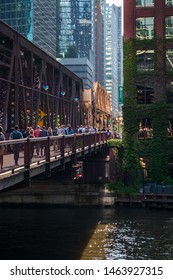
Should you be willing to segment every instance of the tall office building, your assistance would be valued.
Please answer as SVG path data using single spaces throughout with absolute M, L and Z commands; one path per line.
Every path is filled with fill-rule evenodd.
M 106 75 L 105 67 L 106 57 L 106 50 L 105 32 L 106 12 L 106 1 L 104 0 L 94 0 L 94 37 L 95 57 L 95 81 L 99 82 L 105 89 L 106 87 L 105 79 Z
M 61 0 L 57 2 L 57 60 L 64 64 L 68 69 L 76 74 L 83 79 L 84 84 L 84 88 L 93 88 L 93 84 L 95 79 L 94 63 L 95 65 L 94 44 L 94 23 L 93 0 L 80 0 L 76 1 L 70 0 L 65 1 Z
M 56 57 L 56 0 L 48 0 L 50 1 L 42 0 L 0 0 L 0 19 L 4 20 L 5 22 L 28 39 L 55 57 Z
M 122 26 L 121 7 L 116 7 L 118 6 L 106 4 L 106 19 L 105 23 L 106 27 L 106 88 L 109 93 L 110 93 L 111 101 L 111 106 L 112 116 L 114 117 L 119 110 L 120 110 L 118 102 L 118 90 L 119 86 L 122 86 L 122 33 L 121 35 Z
M 93 60 L 93 54 L 94 50 L 93 41 L 93 0 L 81 0 L 75 1 L 71 0 L 65 1 L 66 0 L 61 0 L 57 2 L 57 31 L 58 29 L 57 36 L 57 57 L 62 58 L 81 58 L 86 57 L 90 60 Z

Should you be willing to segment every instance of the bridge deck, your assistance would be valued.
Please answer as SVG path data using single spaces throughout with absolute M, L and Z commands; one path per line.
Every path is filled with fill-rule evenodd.
M 63 136 L 59 137 L 57 136 L 37 138 L 15 140 L 1 141 L 0 146 L 5 145 L 7 153 L 4 156 L 4 160 L 3 169 L 0 170 L 0 190 L 16 184 L 20 182 L 25 181 L 27 185 L 30 179 L 30 178 L 45 172 L 50 173 L 51 169 L 55 168 L 59 166 L 63 166 L 64 168 L 65 163 L 70 162 L 70 161 L 75 163 L 78 158 L 83 157 L 87 154 L 91 152 L 95 152 L 99 151 L 100 147 L 104 146 L 107 141 L 107 134 L 102 132 L 88 134 L 84 134 L 69 136 Z M 14 154 L 12 148 L 16 145 L 20 146 L 20 150 L 19 154 L 18 167 L 15 163 L 14 158 Z M 33 156 L 31 156 L 33 150 Z M 39 151 L 39 154 L 36 153 Z

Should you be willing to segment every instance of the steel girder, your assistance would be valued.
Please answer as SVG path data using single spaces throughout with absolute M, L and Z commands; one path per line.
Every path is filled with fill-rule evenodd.
M 53 128 L 61 124 L 71 124 L 74 129 L 78 125 L 80 125 L 83 121 L 83 108 L 81 99 L 83 90 L 83 84 L 81 79 L 42 50 L 33 44 L 3 22 L 0 20 L 0 124 L 6 132 L 10 132 L 16 123 L 17 123 L 22 131 L 28 126 L 35 128 L 39 122 L 48 127 L 49 126 Z

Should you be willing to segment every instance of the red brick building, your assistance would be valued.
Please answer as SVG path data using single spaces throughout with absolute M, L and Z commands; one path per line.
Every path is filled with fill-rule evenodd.
M 126 146 L 127 150 L 133 153 L 135 152 L 144 170 L 144 177 L 148 177 L 156 181 L 161 182 L 167 175 L 172 175 L 170 166 L 173 161 L 173 146 L 172 142 L 173 130 L 173 0 L 125 0 L 124 3 L 124 126 Z M 127 162 L 129 159 L 129 166 L 132 159 L 128 153 Z

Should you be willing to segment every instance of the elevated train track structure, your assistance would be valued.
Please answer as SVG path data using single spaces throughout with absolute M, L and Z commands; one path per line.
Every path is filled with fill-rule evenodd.
M 35 45 L 28 40 L 2 21 L 0 19 L 0 123 L 3 127 L 4 131 L 8 133 L 17 123 L 22 131 L 28 126 L 35 127 L 40 121 L 44 125 L 54 127 L 60 124 L 65 124 L 69 123 L 74 127 L 81 124 L 83 121 L 82 95 L 83 91 L 83 83 L 81 79 L 62 65 L 51 56 Z

